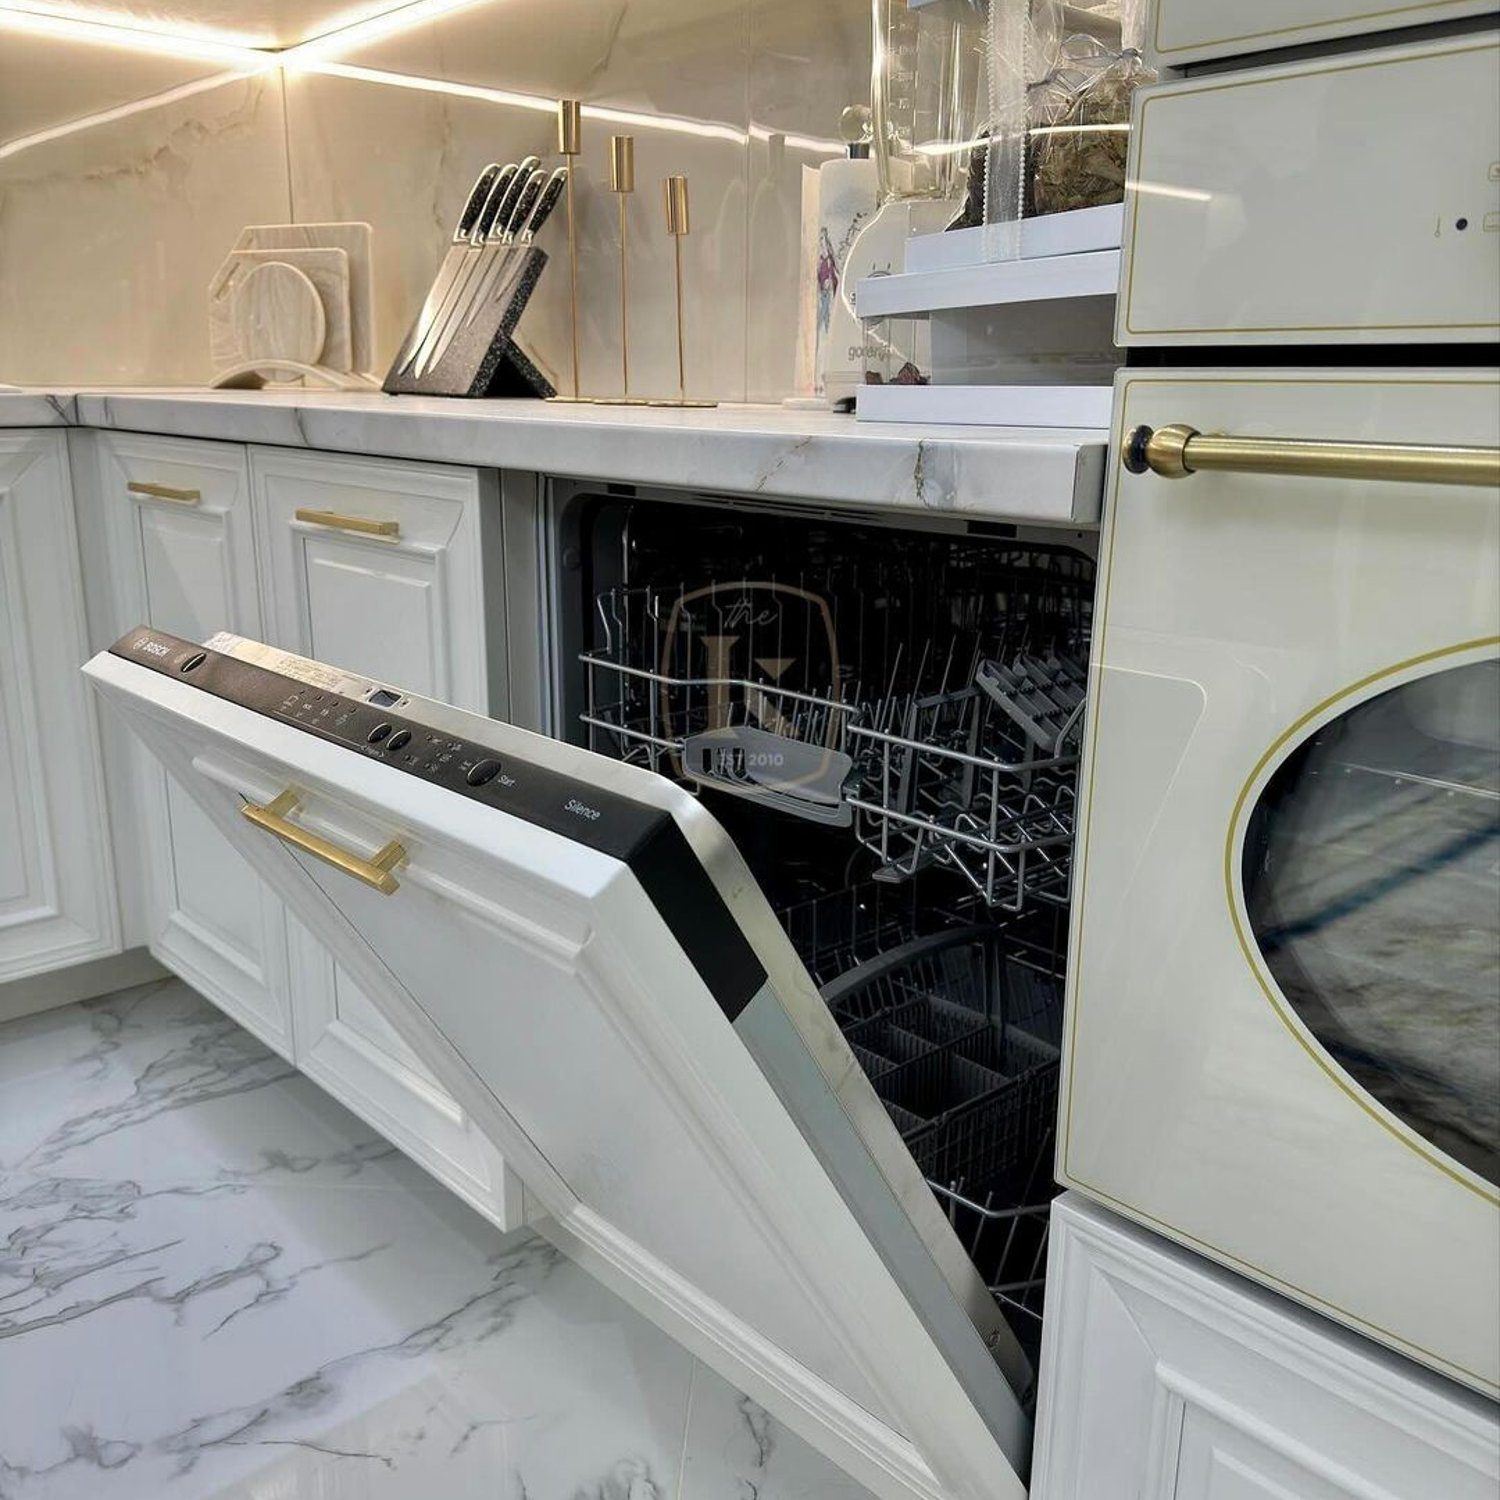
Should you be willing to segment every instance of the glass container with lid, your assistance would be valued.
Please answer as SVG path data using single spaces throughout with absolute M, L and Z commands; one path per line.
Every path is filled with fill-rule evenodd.
M 872 88 L 873 146 L 883 203 L 903 199 L 961 199 L 964 193 L 969 154 L 976 137 L 988 84 L 988 0 L 873 0 Z

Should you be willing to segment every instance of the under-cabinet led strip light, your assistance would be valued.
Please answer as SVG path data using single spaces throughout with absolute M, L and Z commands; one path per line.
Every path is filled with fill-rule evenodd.
M 554 115 L 557 101 L 553 98 L 341 63 L 334 56 L 387 38 L 489 0 L 416 0 L 371 14 L 369 8 L 351 13 L 317 36 L 285 49 L 250 45 L 237 36 L 196 31 L 173 33 L 151 25 L 125 24 L 98 10 L 51 6 L 32 0 L 0 0 L 0 28 L 180 58 L 222 63 L 230 70 L 0 143 L 0 159 L 60 137 L 108 123 L 277 67 L 463 98 Z M 822 156 L 841 154 L 842 142 L 753 126 L 749 131 L 727 123 L 626 110 L 603 105 L 584 105 L 583 115 L 601 122 L 743 144 L 750 139 L 781 142 L 786 147 Z
M 0 29 L 56 39 L 83 42 L 193 61 L 203 61 L 232 66 L 242 72 L 263 71 L 277 66 L 278 54 L 202 32 L 173 33 L 104 18 L 100 15 L 63 14 L 6 0 L 0 0 Z

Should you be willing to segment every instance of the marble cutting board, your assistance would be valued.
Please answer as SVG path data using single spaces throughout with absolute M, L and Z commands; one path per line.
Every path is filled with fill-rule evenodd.
M 216 370 L 255 359 L 282 356 L 344 372 L 355 369 L 350 306 L 350 269 L 347 251 L 335 247 L 235 250 L 225 261 L 209 290 L 210 355 Z M 298 285 L 305 280 L 306 295 Z
M 327 247 L 342 249 L 347 255 L 349 268 L 348 299 L 352 365 L 345 367 L 360 373 L 368 373 L 373 369 L 374 349 L 374 312 L 372 259 L 372 228 L 367 222 L 347 222 L 249 226 L 242 231 L 236 250 L 285 250 Z

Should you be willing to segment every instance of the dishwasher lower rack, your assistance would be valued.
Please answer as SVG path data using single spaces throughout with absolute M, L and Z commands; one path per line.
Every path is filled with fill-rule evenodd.
M 965 667 L 954 671 L 951 653 L 934 687 L 870 697 L 857 680 L 819 694 L 791 689 L 774 677 L 787 657 L 773 653 L 756 661 L 759 676 L 686 675 L 670 670 L 672 632 L 659 627 L 660 606 L 632 589 L 608 607 L 608 645 L 581 654 L 589 748 L 700 787 L 711 787 L 814 822 L 847 827 L 879 860 L 876 879 L 899 883 L 932 866 L 954 871 L 987 907 L 1018 913 L 1032 900 L 1066 904 L 1069 892 L 1079 740 L 1083 713 L 1080 656 L 1020 659 L 1013 669 L 986 657 L 980 641 L 966 641 Z
M 1060 1065 L 1062 983 L 1058 967 L 1005 929 L 992 925 L 954 928 L 903 942 L 822 987 L 831 1012 L 956 1231 L 1025 1345 L 1039 1340 Z

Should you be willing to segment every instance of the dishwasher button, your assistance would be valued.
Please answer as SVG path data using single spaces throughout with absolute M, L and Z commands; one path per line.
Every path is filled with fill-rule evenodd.
M 390 737 L 386 744 L 386 750 L 391 751 L 399 750 L 409 743 L 411 735 L 409 730 L 403 728 L 395 731 Z
M 468 771 L 465 778 L 468 785 L 476 787 L 486 784 L 498 774 L 501 768 L 501 762 L 496 759 L 491 758 L 478 761 Z
M 378 744 L 384 740 L 391 732 L 392 727 L 389 722 L 382 721 L 374 726 L 367 735 L 367 743 Z
M 179 668 L 179 672 L 186 673 L 192 672 L 203 663 L 206 658 L 206 652 L 197 652 L 186 659 Z

